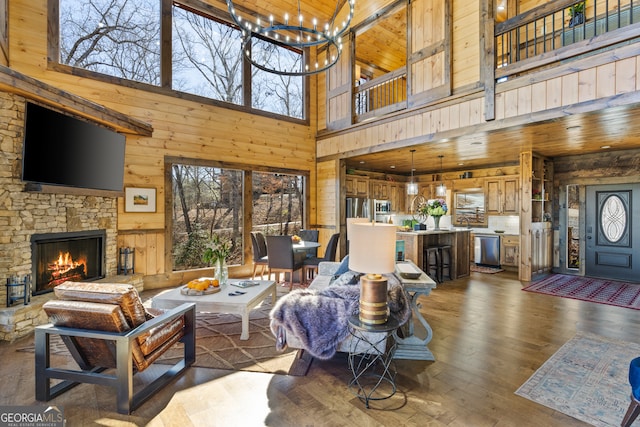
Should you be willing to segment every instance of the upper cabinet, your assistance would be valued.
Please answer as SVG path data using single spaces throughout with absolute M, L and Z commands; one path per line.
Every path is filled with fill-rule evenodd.
M 364 176 L 347 175 L 345 180 L 346 194 L 347 197 L 362 197 L 369 198 L 369 177 Z
M 384 180 L 379 180 L 370 180 L 370 195 L 372 199 L 383 200 L 389 200 L 389 183 Z
M 486 207 L 486 213 L 489 215 L 519 215 L 519 200 L 520 184 L 518 176 L 498 176 L 485 179 Z

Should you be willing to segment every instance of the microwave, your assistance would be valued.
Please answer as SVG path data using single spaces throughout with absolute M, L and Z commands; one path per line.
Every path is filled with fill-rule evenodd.
M 390 213 L 392 212 L 391 207 L 391 202 L 387 200 L 374 200 L 374 212 L 377 214 L 381 214 Z

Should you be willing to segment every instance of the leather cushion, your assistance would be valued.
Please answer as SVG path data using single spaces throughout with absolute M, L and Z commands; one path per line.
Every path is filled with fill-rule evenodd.
M 135 288 L 129 284 L 120 284 L 89 282 L 74 282 L 68 281 L 55 287 L 54 292 L 57 298 L 61 300 L 72 300 L 119 305 L 130 327 L 134 328 L 144 323 L 147 319 L 146 311 Z
M 122 311 L 118 305 L 78 301 L 51 300 L 44 304 L 43 308 L 52 323 L 57 326 L 113 332 L 123 332 L 131 329 Z

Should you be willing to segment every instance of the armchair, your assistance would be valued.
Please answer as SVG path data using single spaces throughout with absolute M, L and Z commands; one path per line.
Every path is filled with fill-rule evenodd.
M 110 386 L 116 389 L 118 413 L 128 414 L 192 365 L 195 360 L 195 304 L 187 303 L 169 311 L 152 314 L 145 309 L 135 288 L 130 285 L 96 283 L 66 282 L 53 289 L 58 299 L 46 302 L 43 307 L 52 322 L 35 328 L 35 342 L 36 400 L 47 401 L 82 383 Z M 134 392 L 133 375 L 146 369 L 161 355 L 178 341 L 184 343 L 184 356 L 167 370 L 149 383 Z M 81 370 L 62 369 L 50 366 L 50 335 L 59 335 Z M 51 379 L 63 380 L 52 386 Z

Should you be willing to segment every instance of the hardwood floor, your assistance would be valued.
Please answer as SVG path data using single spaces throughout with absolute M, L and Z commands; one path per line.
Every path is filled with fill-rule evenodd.
M 516 274 L 505 272 L 497 274 L 472 273 L 469 278 L 442 283 L 430 296 L 421 298 L 421 310 L 433 328 L 434 334 L 430 347 L 436 357 L 436 362 L 398 361 L 398 393 L 390 399 L 371 403 L 371 409 L 367 409 L 346 387 L 350 378 L 345 355 L 340 354 L 330 361 L 314 360 L 306 377 L 300 377 L 192 368 L 171 387 L 166 388 L 130 416 L 115 413 L 115 397 L 112 391 L 104 387 L 81 385 L 50 402 L 64 409 L 69 426 L 101 425 L 198 426 L 378 426 L 582 426 L 586 424 L 513 394 L 555 351 L 578 331 L 586 331 L 617 339 L 636 341 L 640 338 L 640 311 L 524 292 Z M 0 375 L 4 382 L 0 392 L 0 405 L 24 405 L 41 404 L 34 400 L 34 357 L 32 353 L 16 352 L 16 348 L 27 345 L 32 339 L 28 338 L 12 344 L 0 343 Z

